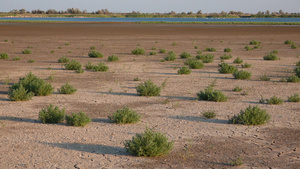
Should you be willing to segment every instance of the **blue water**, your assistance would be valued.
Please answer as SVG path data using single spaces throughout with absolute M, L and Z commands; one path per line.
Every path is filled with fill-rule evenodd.
M 87 22 L 131 22 L 150 21 L 154 21 L 175 22 L 300 22 L 300 18 L 6 18 L 0 17 L 0 20 L 13 20 L 34 21 L 66 21 Z

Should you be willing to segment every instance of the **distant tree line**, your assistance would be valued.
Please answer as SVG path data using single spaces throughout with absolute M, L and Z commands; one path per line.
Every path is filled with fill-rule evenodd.
M 14 9 L 9 12 L 9 14 L 56 14 L 65 15 L 63 14 L 82 15 L 88 14 L 97 15 L 119 15 L 127 17 L 300 17 L 300 13 L 293 13 L 283 12 L 283 10 L 282 10 L 271 12 L 268 10 L 264 12 L 260 11 L 258 13 L 254 14 L 244 13 L 240 11 L 233 11 L 225 12 L 223 11 L 219 13 L 207 13 L 203 14 L 201 9 L 195 13 L 193 12 L 185 12 L 177 13 L 173 11 L 166 13 L 142 13 L 138 11 L 133 11 L 130 13 L 117 13 L 111 12 L 107 9 L 102 9 L 88 13 L 87 10 L 81 10 L 77 8 L 68 8 L 67 10 L 63 11 L 64 10 L 58 11 L 54 9 L 49 9 L 45 11 L 40 9 L 29 11 L 24 10 L 26 9 Z

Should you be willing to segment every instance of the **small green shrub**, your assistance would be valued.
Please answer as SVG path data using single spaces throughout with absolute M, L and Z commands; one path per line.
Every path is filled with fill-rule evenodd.
M 219 102 L 224 102 L 228 100 L 228 96 L 227 98 L 226 95 L 221 91 L 216 90 L 211 86 L 210 86 L 208 87 L 207 88 L 203 90 L 205 91 L 199 91 L 201 92 L 197 93 L 198 100 L 203 100 Z
M 198 46 L 194 46 L 194 49 L 199 49 L 199 47 Z
M 253 49 L 253 48 L 247 45 L 248 46 L 245 46 L 246 51 L 254 50 Z
M 91 62 L 88 62 L 87 66 L 86 64 L 85 67 L 86 69 L 95 71 L 96 72 L 100 71 L 102 72 L 106 72 L 110 69 L 109 68 L 104 62 L 100 62 L 96 65 L 92 65 Z
M 58 59 L 59 64 L 60 63 L 68 63 L 70 61 L 69 58 L 68 58 L 64 56 Z
M 70 43 L 65 43 L 66 46 L 70 45 Z
M 151 55 L 156 55 L 158 53 L 154 51 L 152 51 L 148 54 Z
M 178 74 L 182 74 L 180 75 L 185 74 L 190 74 L 191 72 L 191 71 L 188 67 L 184 66 L 182 67 L 178 70 Z
M 299 66 L 300 68 L 300 62 L 299 60 L 296 64 L 296 66 Z
M 19 57 L 15 57 L 14 56 L 13 61 L 18 61 L 22 59 Z
M 300 99 L 299 94 L 293 94 L 295 95 L 290 95 L 292 96 L 288 97 L 288 101 L 293 102 L 300 102 Z
M 94 58 L 102 58 L 104 55 L 101 53 L 97 51 L 92 50 L 92 52 L 91 50 L 88 54 L 89 57 Z
M 17 87 L 19 88 L 11 89 L 10 88 L 9 94 L 8 92 L 9 98 L 10 100 L 15 101 L 26 101 L 31 99 L 34 95 L 34 93 L 30 92 L 28 92 L 28 90 L 24 88 L 22 84 L 21 84 Z
M 200 55 L 202 54 L 202 51 L 198 50 L 200 51 L 197 51 L 197 54 Z
M 156 47 L 152 47 L 151 50 L 156 50 Z
M 268 104 L 272 105 L 276 105 L 281 104 L 285 101 L 284 100 L 276 96 L 275 96 L 271 97 L 271 98 L 266 100 Z
M 75 60 L 72 60 L 68 63 L 67 63 L 64 65 L 67 70 L 75 70 L 80 69 L 82 65 L 81 64 L 81 63 Z
M 237 68 L 234 66 L 230 65 L 227 63 L 222 63 L 217 66 L 221 67 L 218 69 L 220 73 L 225 74 L 231 74 L 237 71 Z
M 201 55 L 197 55 L 196 58 L 200 60 L 202 60 L 203 63 L 212 63 L 214 60 L 214 55 L 212 54 L 205 54 Z
M 300 67 L 296 67 L 294 70 L 294 72 L 296 73 L 296 77 L 297 75 L 300 79 Z
M 0 59 L 8 59 L 9 58 L 8 54 L 4 52 L 5 53 L 1 53 L 0 55 Z
M 263 57 L 264 60 L 277 60 L 280 58 L 275 54 L 271 53 Z
M 178 43 L 174 42 L 173 41 L 172 46 L 177 46 L 177 44 Z
M 237 57 L 233 62 L 233 63 L 238 64 L 244 63 L 243 62 L 243 60 L 239 57 Z
M 257 49 L 261 46 L 257 45 L 256 45 L 252 48 Z
M 192 58 L 189 59 L 188 58 L 184 64 L 187 65 L 192 69 L 202 69 L 204 66 L 203 62 L 199 60 Z
M 130 153 L 137 156 L 142 156 L 151 157 L 160 156 L 168 154 L 171 149 L 173 148 L 173 142 L 169 142 L 167 137 L 163 134 L 159 132 L 154 131 L 153 129 L 148 129 L 148 128 L 143 132 L 145 133 L 137 134 L 133 137 L 132 136 L 132 140 L 126 140 L 124 143 L 125 149 Z
M 141 78 L 137 77 L 132 80 L 134 81 L 140 81 L 140 79 Z
M 237 71 L 233 73 L 234 78 L 237 79 L 251 79 L 251 73 L 247 71 L 241 70 L 239 71 Z
M 51 103 L 47 108 L 42 109 L 39 113 L 39 120 L 40 120 L 44 123 L 58 123 L 64 121 L 65 111 L 65 109 L 60 110 L 58 106 L 54 107 Z
M 225 60 L 231 59 L 232 57 L 232 55 L 230 54 L 225 54 L 221 56 L 220 55 L 220 59 Z
M 52 50 L 51 49 L 50 53 L 54 53 L 56 51 Z
M 180 55 L 180 58 L 185 59 L 192 57 L 190 56 L 192 55 L 186 52 L 182 52 Z
M 174 51 L 169 51 L 171 52 L 168 52 L 167 56 L 163 59 L 167 61 L 172 61 L 176 60 L 176 55 Z
M 4 42 L 8 42 L 8 39 L 5 39 Z
M 113 113 L 113 115 L 108 117 L 112 122 L 119 124 L 123 124 L 136 123 L 140 121 L 141 115 L 138 114 L 133 110 L 127 107 L 122 108 L 124 109 L 120 109 Z
M 246 62 L 246 64 L 245 62 L 242 66 L 242 68 L 249 68 L 253 65 L 251 64 L 250 64 Z
M 90 49 L 91 50 L 95 50 L 97 48 L 95 46 L 91 46 Z
M 145 54 L 145 50 L 141 48 L 137 48 L 131 51 L 133 53 L 131 54 L 138 55 L 144 55 Z
M 232 91 L 239 92 L 243 91 L 242 90 L 242 88 L 238 86 L 236 86 L 236 87 L 232 89 Z
M 287 82 L 292 82 L 296 83 L 300 82 L 300 78 L 296 75 L 293 75 L 287 78 Z
M 78 113 L 73 113 L 70 115 L 66 115 L 65 117 L 67 124 L 72 125 L 70 126 L 83 127 L 85 126 L 91 122 L 91 118 L 83 112 L 81 111 Z
M 248 43 L 251 45 L 260 45 L 262 43 L 256 40 L 253 40 Z
M 81 68 L 77 69 L 74 71 L 77 73 L 84 73 L 84 70 Z
M 230 120 L 229 118 L 229 123 L 234 124 L 251 125 L 259 125 L 267 123 L 270 120 L 271 116 L 263 109 L 261 109 L 257 106 L 252 107 L 250 106 L 244 110 L 245 111 L 241 110 L 239 115 L 234 115 Z
M 36 60 L 30 59 L 29 58 L 28 63 L 34 63 L 35 61 Z
M 270 79 L 267 75 L 263 75 L 265 76 L 260 77 L 260 80 L 265 81 L 270 81 Z
M 215 48 L 211 47 L 207 47 L 207 49 L 206 47 L 204 51 L 211 52 L 215 52 L 217 50 Z
M 211 119 L 216 117 L 216 115 L 215 111 L 209 110 L 211 111 L 206 111 L 202 112 L 202 116 L 208 119 Z
M 166 53 L 166 50 L 164 49 L 159 49 L 159 53 Z
M 231 49 L 230 48 L 226 48 L 225 47 L 224 52 L 231 52 Z
M 269 53 L 271 54 L 278 54 L 278 51 L 276 50 L 274 50 Z
M 58 47 L 58 49 L 62 49 L 62 47 Z
M 26 50 L 22 51 L 23 54 L 31 54 L 31 51 L 28 49 L 24 49 Z
M 297 49 L 299 47 L 297 45 L 293 44 L 291 45 L 291 49 Z
M 68 83 L 66 83 L 66 84 L 60 87 L 60 89 L 58 89 L 58 92 L 61 94 L 73 94 L 78 90 L 76 89 L 71 85 Z
M 289 44 L 294 44 L 294 42 L 290 40 L 286 40 L 285 39 L 284 44 L 288 45 Z
M 230 162 L 231 166 L 239 166 L 243 164 L 243 162 L 241 158 L 239 157 L 235 160 L 233 160 Z
M 139 84 L 136 88 L 137 92 L 140 96 L 159 96 L 161 91 L 161 87 L 156 86 L 149 78 L 148 80 L 143 83 Z
M 107 60 L 110 62 L 118 61 L 119 59 L 119 57 L 115 55 L 110 55 L 112 56 L 109 56 Z

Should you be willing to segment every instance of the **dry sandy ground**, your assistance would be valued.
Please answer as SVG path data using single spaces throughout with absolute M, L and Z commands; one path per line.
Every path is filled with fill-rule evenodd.
M 287 97 L 300 91 L 299 83 L 278 82 L 280 79 L 291 75 L 297 61 L 299 61 L 300 49 L 291 49 L 289 45 L 283 45 L 284 40 L 291 39 L 298 45 L 300 44 L 300 26 L 294 26 L 184 25 L 99 24 L 0 24 L 0 53 L 5 52 L 11 57 L 6 60 L 0 60 L 0 168 L 58 168 L 65 169 L 78 168 L 82 169 L 89 168 L 232 168 L 229 163 L 240 156 L 244 162 L 240 168 L 300 168 L 300 129 L 299 125 L 300 115 L 300 104 L 288 102 Z M 55 89 L 68 82 L 77 88 L 78 92 L 73 95 L 58 94 L 57 89 L 51 96 L 35 97 L 31 101 L 19 102 L 8 101 L 8 86 L 31 71 L 36 75 L 52 83 Z M 174 141 L 174 149 L 166 156 L 154 158 L 134 157 L 124 149 L 123 142 L 144 131 L 146 127 L 165 133 L 168 138 Z M 215 47 L 215 62 L 206 64 L 203 69 L 195 70 L 189 75 L 177 75 L 177 69 L 183 65 L 184 59 L 178 59 L 173 62 L 159 62 L 167 54 L 148 55 L 152 47 L 175 51 L 178 55 L 185 50 L 195 56 L 199 50 L 203 50 L 207 47 Z M 92 122 L 84 128 L 69 126 L 65 123 L 57 124 L 42 124 L 38 119 L 39 111 L 50 104 L 65 108 L 68 114 L 82 110 L 92 118 Z M 231 63 L 236 57 L 240 57 L 245 61 L 253 65 L 246 70 L 252 72 L 252 80 L 236 80 L 229 74 L 219 74 L 218 65 L 224 48 L 231 48 L 233 58 L 224 62 Z M 261 126 L 245 126 L 228 124 L 227 119 L 249 106 L 257 105 L 273 116 L 269 123 Z M 96 63 L 103 60 L 109 67 L 109 73 L 87 71 L 81 75 L 67 70 L 56 60 L 63 56 L 78 60 L 84 65 L 89 61 Z M 107 116 L 123 106 L 128 106 L 143 115 L 141 122 L 131 125 L 117 125 L 109 122 Z M 216 82 L 216 89 L 221 90 L 229 97 L 229 101 L 220 103 L 196 100 L 196 93 L 204 89 L 214 81 Z M 148 79 L 152 79 L 157 86 L 166 80 L 166 86 L 159 97 L 137 97 L 135 86 Z M 259 104 L 261 94 L 265 99 L 275 95 L 284 99 L 285 103 L 281 105 Z M 279 51 L 280 61 L 264 61 L 262 57 L 275 49 Z M 262 48 L 247 52 L 244 48 L 253 39 L 262 41 Z M 104 53 L 105 58 L 91 58 L 87 56 L 91 46 L 95 46 L 97 51 Z M 214 109 L 218 116 L 210 121 L 202 117 L 201 112 Z M 145 48 L 147 54 L 142 56 L 131 55 L 131 50 L 137 47 Z M 121 59 L 117 62 L 106 62 L 107 57 L 115 53 Z M 242 87 L 247 95 L 231 91 L 237 85 Z M 32 54 L 27 55 L 20 53 L 29 46 Z M 272 81 L 260 81 L 262 75 L 268 75 Z M 15 56 L 20 56 L 21 61 L 12 61 Z M 28 59 L 34 59 L 35 63 L 28 63 Z M 53 81 L 46 79 L 50 76 L 54 77 Z M 142 81 L 133 81 L 138 76 Z M 174 41 L 178 46 L 171 46 Z M 199 46 L 198 50 L 193 47 Z

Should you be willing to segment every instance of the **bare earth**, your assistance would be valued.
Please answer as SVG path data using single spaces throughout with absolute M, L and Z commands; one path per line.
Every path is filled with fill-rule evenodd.
M 287 97 L 300 92 L 299 83 L 278 82 L 280 79 L 291 75 L 300 55 L 300 48 L 291 50 L 290 45 L 283 45 L 284 40 L 291 39 L 298 45 L 300 44 L 300 26 L 261 26 L 217 25 L 144 25 L 124 24 L 0 24 L 0 53 L 5 52 L 9 54 L 9 59 L 0 61 L 0 168 L 48 168 L 52 169 L 91 168 L 233 168 L 229 163 L 241 156 L 244 164 L 238 168 L 300 168 L 300 104 L 288 102 Z M 125 151 L 123 144 L 124 140 L 129 140 L 137 133 L 143 132 L 146 127 L 165 133 L 168 138 L 174 141 L 174 149 L 166 156 L 153 158 L 135 157 Z M 30 71 L 51 83 L 55 88 L 55 93 L 45 97 L 33 97 L 31 101 L 15 102 L 8 100 L 9 85 L 16 82 Z M 212 53 L 216 56 L 214 63 L 207 63 L 203 69 L 195 70 L 189 75 L 178 75 L 176 70 L 183 65 L 184 59 L 178 59 L 173 62 L 160 62 L 167 54 L 148 55 L 152 47 L 159 49 L 174 50 L 178 55 L 185 50 L 195 56 L 198 50 L 203 50 L 207 47 L 213 47 L 218 50 Z M 38 112 L 50 104 L 65 108 L 67 113 L 83 111 L 92 118 L 92 122 L 84 128 L 68 126 L 66 123 L 54 124 L 43 124 L 38 119 Z M 235 80 L 231 74 L 219 74 L 218 65 L 224 48 L 232 48 L 233 59 L 224 61 L 231 64 L 237 56 L 253 66 L 245 70 L 252 72 L 252 80 Z M 259 126 L 247 126 L 227 124 L 228 119 L 250 105 L 262 107 L 272 116 L 269 123 Z M 89 61 L 96 63 L 103 61 L 109 66 L 109 72 L 99 72 L 85 71 L 82 75 L 66 69 L 57 60 L 63 56 L 78 60 L 84 65 Z M 142 121 L 132 125 L 117 125 L 110 122 L 107 117 L 123 106 L 128 106 L 143 115 Z M 197 101 L 196 93 L 210 85 L 216 80 L 216 89 L 221 90 L 229 97 L 229 101 L 219 103 L 215 102 Z M 138 97 L 135 86 L 150 78 L 159 86 L 166 80 L 166 86 L 159 97 Z M 59 95 L 56 89 L 68 82 L 79 90 L 73 95 Z M 276 96 L 284 99 L 285 103 L 281 105 L 270 105 L 258 103 L 261 95 L 265 98 Z M 279 50 L 280 61 L 264 61 L 262 57 L 273 50 Z M 255 39 L 262 42 L 262 48 L 251 51 L 247 51 L 243 48 Z M 89 58 L 87 54 L 91 46 L 95 46 L 97 50 L 104 54 L 105 58 Z M 214 119 L 206 119 L 201 116 L 202 111 L 215 110 L 218 116 Z M 137 47 L 146 49 L 146 55 L 136 56 L 130 52 Z M 119 62 L 107 62 L 107 57 L 114 54 L 120 57 Z M 237 85 L 242 87 L 248 96 L 231 90 Z M 262 75 L 268 75 L 272 81 L 260 81 Z M 26 55 L 20 52 L 30 47 L 32 54 Z M 15 56 L 20 56 L 21 61 L 12 61 Z M 34 59 L 35 63 L 28 63 L 28 59 Z M 133 81 L 137 76 L 141 81 Z M 171 46 L 174 41 L 178 46 Z M 54 80 L 48 79 L 51 74 Z M 193 49 L 197 45 L 200 49 Z M 241 65 L 236 66 L 241 69 Z

